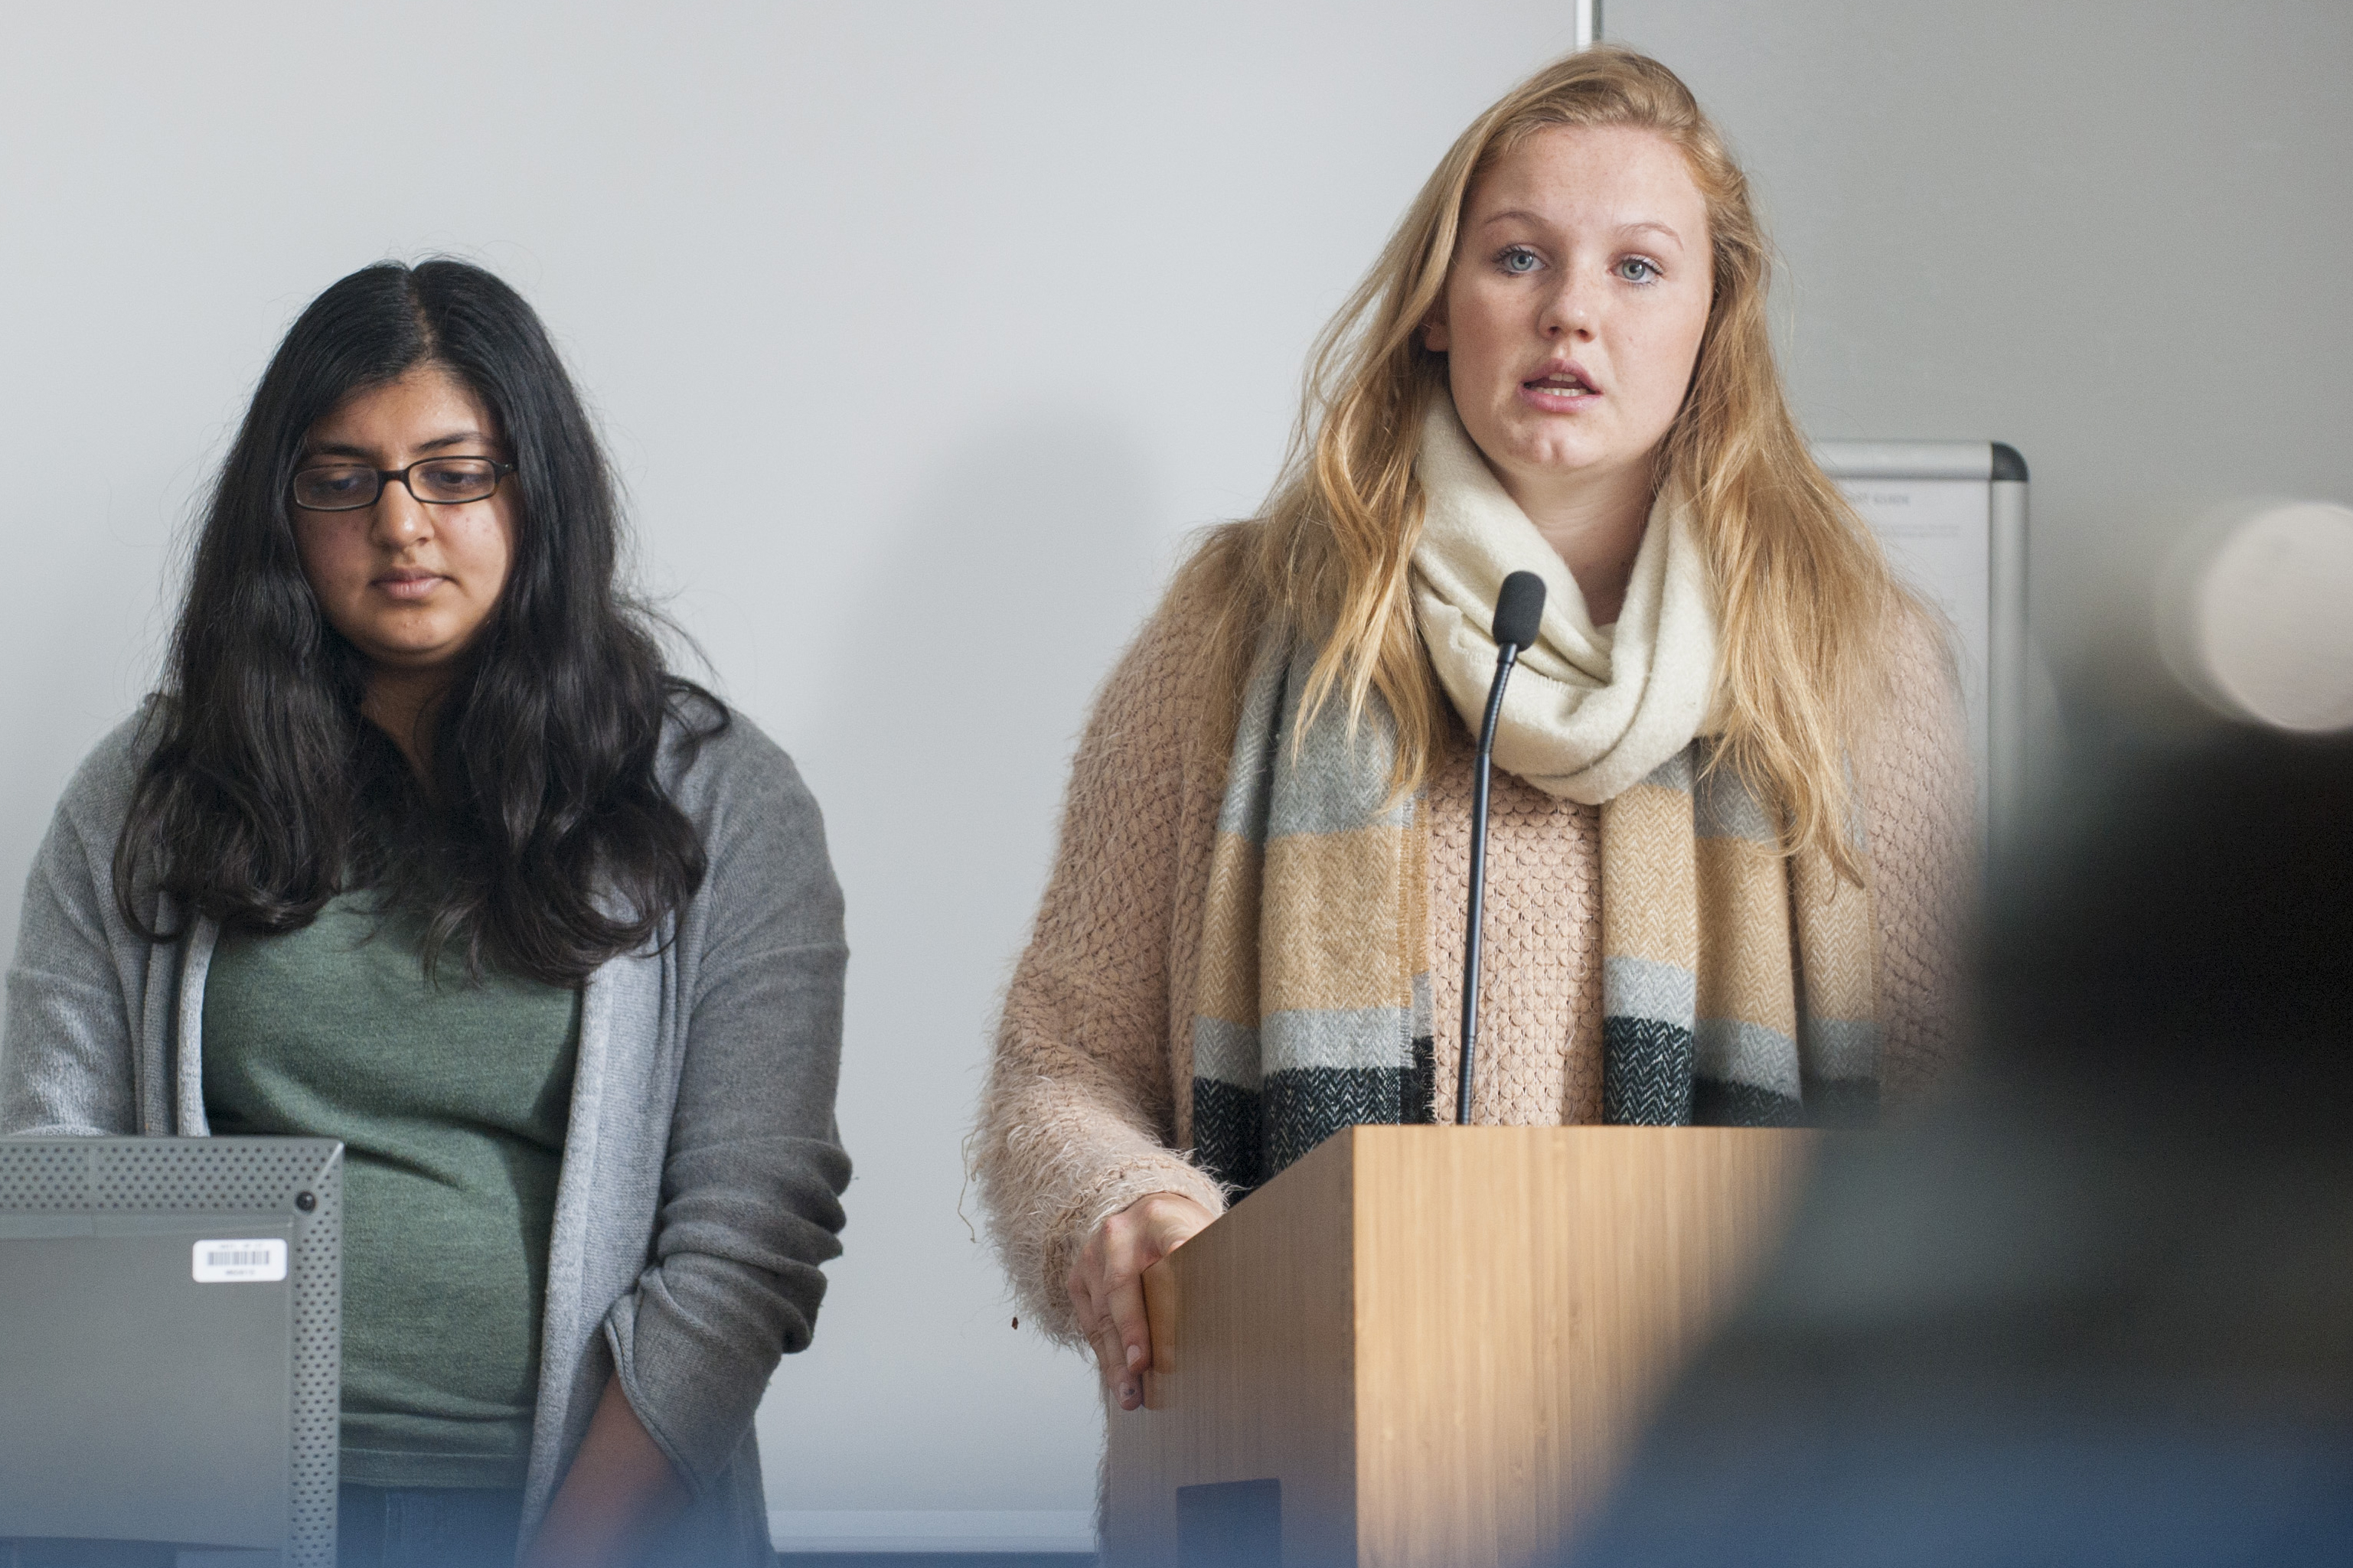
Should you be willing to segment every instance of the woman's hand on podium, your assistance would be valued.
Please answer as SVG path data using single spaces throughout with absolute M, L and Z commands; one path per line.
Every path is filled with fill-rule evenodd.
M 1142 1286 L 1143 1273 L 1210 1223 L 1216 1217 L 1194 1199 L 1174 1193 L 1152 1193 L 1104 1218 L 1089 1237 L 1065 1282 L 1082 1331 L 1096 1353 L 1106 1388 L 1115 1393 L 1124 1410 L 1139 1409 L 1143 1400 L 1141 1376 L 1151 1366 L 1151 1342 Z

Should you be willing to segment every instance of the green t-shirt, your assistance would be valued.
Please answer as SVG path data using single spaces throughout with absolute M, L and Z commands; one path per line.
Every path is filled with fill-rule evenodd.
M 494 973 L 469 984 L 459 960 L 446 961 L 438 984 L 424 977 L 417 919 L 378 916 L 367 894 L 333 900 L 306 929 L 274 937 L 225 933 L 212 960 L 204 996 L 203 1074 L 206 1116 L 215 1133 L 327 1136 L 344 1142 L 342 1479 L 376 1486 L 516 1487 L 523 1482 L 536 1391 L 548 1249 L 579 1035 L 579 992 Z

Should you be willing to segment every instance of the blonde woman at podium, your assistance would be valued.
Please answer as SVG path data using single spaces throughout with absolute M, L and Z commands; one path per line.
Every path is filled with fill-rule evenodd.
M 1551 65 L 1482 115 L 1450 150 L 1318 346 L 1293 458 L 1260 516 L 1210 532 L 1107 681 L 1076 756 L 1055 868 L 1005 1007 L 975 1152 L 982 1194 L 1020 1300 L 1051 1333 L 1092 1345 L 1113 1396 L 1133 1410 L 1150 1356 L 1140 1272 L 1342 1126 L 1452 1120 L 1476 733 L 1498 659 L 1490 626 L 1504 578 L 1534 572 L 1549 592 L 1498 724 L 1484 927 L 1487 958 L 1472 1120 L 1490 1123 L 1850 1124 L 1916 1094 L 1947 1059 L 1961 896 L 1971 879 L 1973 797 L 1951 665 L 1941 634 L 1807 450 L 1777 378 L 1766 318 L 1767 247 L 1742 173 L 1684 85 L 1662 64 L 1603 47 Z

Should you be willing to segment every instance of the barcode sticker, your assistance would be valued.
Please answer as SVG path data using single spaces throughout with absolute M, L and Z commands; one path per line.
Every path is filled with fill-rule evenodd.
M 285 1280 L 288 1273 L 288 1243 L 280 1238 L 200 1240 L 194 1246 L 193 1278 L 197 1283 L 269 1282 Z

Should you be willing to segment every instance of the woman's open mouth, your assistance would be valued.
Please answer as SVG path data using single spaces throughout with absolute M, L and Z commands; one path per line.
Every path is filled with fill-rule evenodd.
M 1520 383 L 1524 401 L 1548 411 L 1563 411 L 1588 405 L 1601 395 L 1578 366 L 1571 365 L 1547 367 L 1540 375 Z

